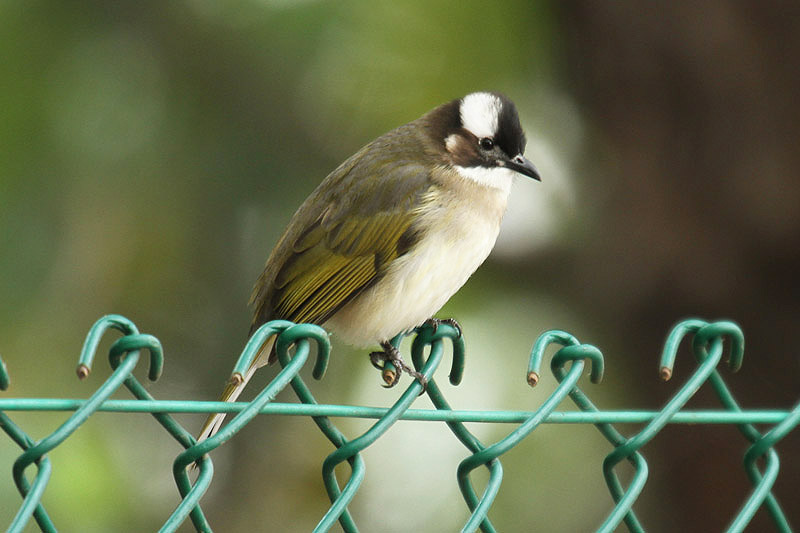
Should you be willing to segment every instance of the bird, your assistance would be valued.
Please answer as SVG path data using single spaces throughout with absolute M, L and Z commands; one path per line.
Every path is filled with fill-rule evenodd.
M 352 346 L 364 347 L 379 344 L 383 350 L 369 354 L 374 366 L 390 361 L 397 370 L 394 377 L 387 378 L 387 386 L 394 386 L 403 370 L 425 384 L 424 377 L 407 366 L 389 339 L 425 324 L 450 323 L 461 333 L 461 327 L 452 319 L 437 319 L 432 317 L 459 290 L 492 251 L 516 175 L 541 180 L 537 168 L 524 155 L 526 140 L 514 102 L 499 92 L 475 92 L 436 107 L 419 118 L 379 136 L 343 162 L 322 181 L 297 210 L 271 252 L 249 300 L 254 309 L 250 335 L 264 323 L 278 319 L 317 324 Z M 264 344 L 246 373 L 229 380 L 220 401 L 235 401 L 257 369 L 276 360 L 273 336 Z M 225 415 L 212 412 L 201 429 L 198 442 L 218 432 Z

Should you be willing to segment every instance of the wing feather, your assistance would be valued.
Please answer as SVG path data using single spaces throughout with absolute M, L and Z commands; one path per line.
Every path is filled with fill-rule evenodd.
M 350 300 L 379 279 L 390 262 L 406 251 L 423 230 L 415 225 L 418 207 L 431 187 L 428 170 L 432 166 L 419 160 L 425 153 L 424 147 L 410 143 L 405 154 L 374 148 L 376 143 L 392 144 L 391 135 L 417 136 L 412 123 L 377 140 L 360 151 L 329 175 L 301 206 L 273 251 L 255 288 L 252 299 L 256 306 L 252 329 L 271 319 L 285 319 L 297 322 L 322 323 Z
M 276 315 L 298 322 L 322 322 L 352 297 L 378 277 L 381 267 L 397 257 L 399 237 L 411 226 L 412 218 L 406 215 L 381 213 L 368 219 L 355 218 L 344 221 L 334 239 L 320 239 L 312 246 L 300 252 L 295 252 L 286 262 L 275 278 Z

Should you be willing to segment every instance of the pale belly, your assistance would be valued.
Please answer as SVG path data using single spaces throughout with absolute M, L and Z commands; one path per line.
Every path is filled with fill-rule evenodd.
M 433 316 L 464 284 L 470 276 L 488 256 L 497 238 L 502 210 L 498 215 L 487 220 L 476 219 L 471 211 L 455 218 L 449 213 L 445 230 L 429 234 L 409 252 L 395 260 L 384 277 L 372 287 L 366 290 L 329 319 L 324 326 L 345 342 L 357 346 L 366 346 L 390 339 L 399 333 L 411 330 Z

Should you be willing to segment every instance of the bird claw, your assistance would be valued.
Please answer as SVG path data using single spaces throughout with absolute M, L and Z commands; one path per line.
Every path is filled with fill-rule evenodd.
M 376 351 L 369 354 L 370 361 L 373 367 L 379 370 L 384 370 L 384 364 L 388 359 L 387 354 L 382 351 Z
M 427 326 L 432 328 L 432 333 L 434 334 L 437 332 L 439 325 L 444 324 L 448 325 L 452 327 L 456 330 L 458 339 L 462 336 L 462 329 L 459 323 L 453 318 L 441 319 L 432 317 L 423 322 L 422 327 Z
M 422 390 L 420 394 L 424 393 L 427 387 L 427 380 L 424 376 L 407 365 L 403 360 L 398 349 L 388 342 L 381 342 L 382 351 L 371 352 L 369 355 L 371 364 L 377 369 L 382 371 L 382 376 L 385 383 L 384 388 L 392 388 L 398 383 L 402 372 L 405 372 L 417 380 L 422 386 Z M 391 363 L 394 369 L 385 367 L 387 362 Z
M 403 360 L 398 349 L 389 342 L 385 341 L 380 343 L 383 350 L 372 352 L 369 355 L 372 366 L 381 371 L 384 382 L 383 388 L 393 388 L 399 381 L 400 375 L 404 372 L 416 379 L 422 386 L 421 394 L 425 392 L 427 388 L 427 380 L 424 376 L 407 365 Z M 430 327 L 434 335 L 442 323 L 452 327 L 456 330 L 458 339 L 462 336 L 462 329 L 459 323 L 453 318 L 442 319 L 431 317 L 424 322 L 420 327 Z M 391 364 L 393 368 L 385 366 L 387 362 Z

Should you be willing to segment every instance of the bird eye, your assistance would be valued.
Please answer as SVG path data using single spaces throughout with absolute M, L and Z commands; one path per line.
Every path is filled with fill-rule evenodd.
M 488 150 L 486 151 L 493 149 L 494 145 L 494 141 L 490 138 L 486 137 L 479 139 L 479 146 L 484 150 Z

